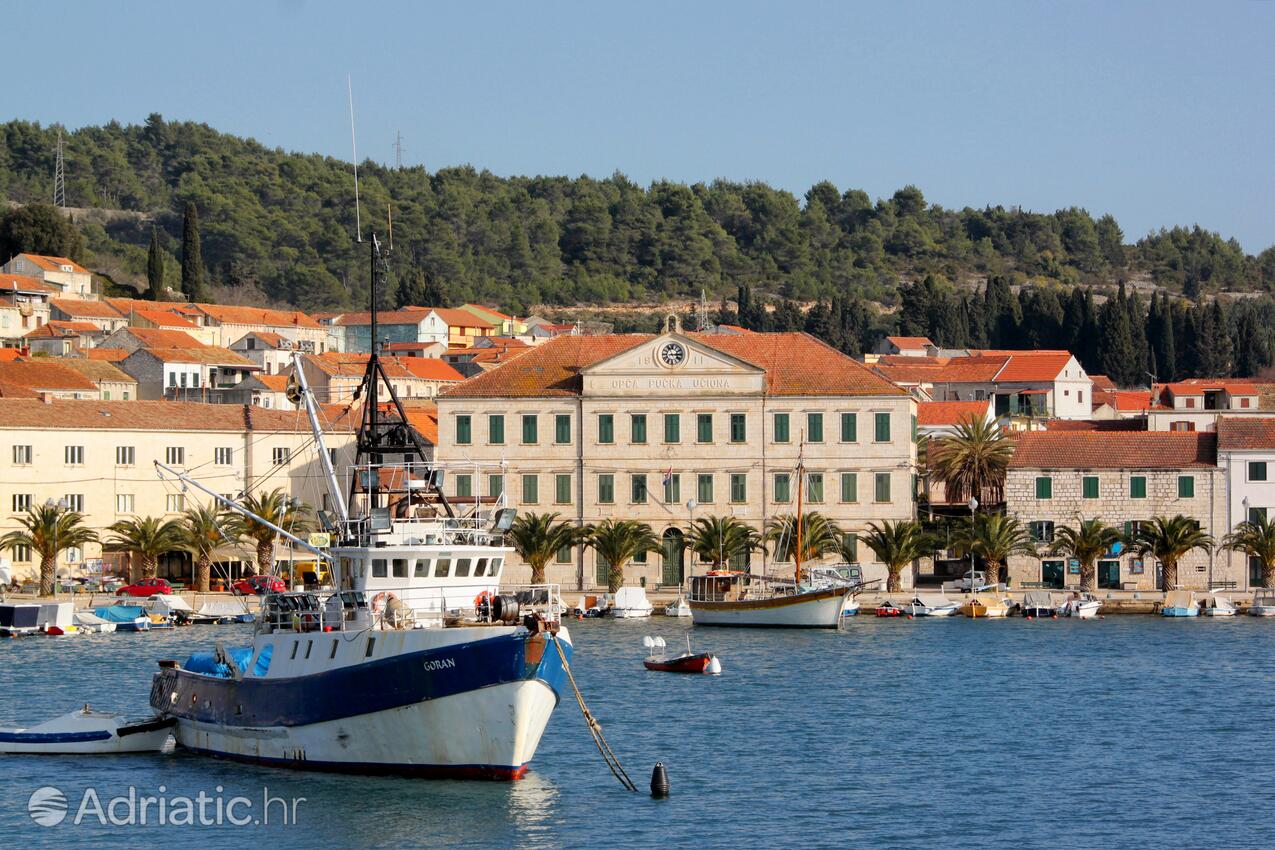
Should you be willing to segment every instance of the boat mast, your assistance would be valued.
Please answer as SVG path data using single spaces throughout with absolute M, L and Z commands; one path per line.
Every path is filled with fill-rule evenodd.
M 799 452 L 797 468 L 797 490 L 795 528 L 795 552 L 794 556 L 795 568 L 795 585 L 799 585 L 801 580 L 802 530 L 802 520 L 804 477 L 804 429 L 799 444 Z

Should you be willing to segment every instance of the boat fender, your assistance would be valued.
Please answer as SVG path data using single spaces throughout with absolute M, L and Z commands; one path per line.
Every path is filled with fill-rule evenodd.
M 391 592 L 386 592 L 382 591 L 374 596 L 371 603 L 371 608 L 374 614 L 380 614 L 391 601 L 397 601 L 397 597 Z
M 653 769 L 650 786 L 651 788 L 651 795 L 653 798 L 660 799 L 668 797 L 670 792 L 670 785 L 666 770 L 662 762 L 657 762 Z

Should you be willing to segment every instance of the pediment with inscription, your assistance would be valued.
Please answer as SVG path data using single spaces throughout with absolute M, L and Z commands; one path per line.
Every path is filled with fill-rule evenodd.
M 584 396 L 621 396 L 725 394 L 757 394 L 763 391 L 765 375 L 764 369 L 675 332 L 666 332 L 649 341 L 582 370 Z

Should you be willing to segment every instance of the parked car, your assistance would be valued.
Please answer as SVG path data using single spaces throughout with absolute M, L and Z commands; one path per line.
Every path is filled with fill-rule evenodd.
M 116 592 L 116 596 L 148 597 L 157 594 L 173 594 L 173 589 L 167 580 L 160 578 L 147 578 L 120 588 Z
M 262 595 L 270 593 L 284 592 L 287 588 L 286 583 L 280 578 L 273 576 L 256 575 L 242 579 L 232 585 L 232 592 L 239 595 Z
M 981 571 L 966 571 L 963 577 L 957 583 L 957 590 L 971 590 L 971 578 L 974 583 L 974 589 L 982 588 L 987 584 L 985 572 Z

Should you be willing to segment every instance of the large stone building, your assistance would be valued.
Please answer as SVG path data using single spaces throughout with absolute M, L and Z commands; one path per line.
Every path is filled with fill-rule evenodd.
M 1036 431 L 1015 435 L 1016 448 L 1006 476 L 1006 511 L 1030 527 L 1041 548 L 1041 557 L 1017 556 L 1008 564 L 1011 586 L 1020 588 L 1026 583 L 1040 583 L 1053 587 L 1073 587 L 1079 584 L 1079 566 L 1045 553 L 1058 526 L 1074 526 L 1082 519 L 1099 518 L 1128 535 L 1152 517 L 1183 515 L 1197 520 L 1204 531 L 1219 539 L 1227 532 L 1227 487 L 1223 471 L 1217 465 L 1217 434 L 1123 431 Z M 1098 588 L 1149 591 L 1160 589 L 1159 564 L 1119 546 L 1097 562 Z M 1178 567 L 1179 586 L 1200 590 L 1244 579 L 1224 553 L 1194 551 Z
M 1225 502 L 1228 531 L 1247 519 L 1261 516 L 1270 518 L 1275 512 L 1275 418 L 1225 417 L 1217 421 L 1218 463 L 1226 475 L 1228 484 Z M 1240 552 L 1220 551 L 1218 557 L 1228 560 L 1230 575 L 1239 577 L 1237 588 L 1244 590 L 1262 586 L 1261 563 L 1251 562 Z
M 658 335 L 560 336 L 437 397 L 439 459 L 476 462 L 475 473 L 454 472 L 446 490 L 462 504 L 505 499 L 520 512 L 556 512 L 569 521 L 587 525 L 612 516 L 649 522 L 665 548 L 626 570 L 626 581 L 678 586 L 692 573 L 682 541 L 691 518 L 731 514 L 761 530 L 766 520 L 794 512 L 795 470 L 800 454 L 808 472 L 805 509 L 823 513 L 849 533 L 861 532 L 870 521 L 914 516 L 915 400 L 859 363 L 805 334 L 685 335 L 675 328 Z M 606 568 L 592 551 L 561 552 L 547 576 L 565 587 L 605 585 Z M 792 564 L 775 564 L 765 553 L 753 553 L 750 569 L 792 575 Z M 867 578 L 884 578 L 884 566 L 864 563 Z M 858 558 L 870 562 L 870 551 L 861 546 Z
M 176 518 L 186 507 L 212 502 L 211 498 L 156 474 L 154 460 L 191 471 L 192 476 L 215 491 L 229 495 L 281 487 L 292 496 L 321 507 L 327 506 L 320 461 L 304 416 L 241 406 L 154 401 L 85 401 L 0 399 L 0 535 L 18 527 L 14 517 L 33 505 L 66 498 L 69 507 L 85 514 L 87 524 L 101 535 L 117 520 L 146 516 Z M 326 438 L 340 469 L 352 462 L 354 433 L 347 419 L 333 420 Z M 91 544 L 82 551 L 66 552 L 59 563 L 75 569 L 103 557 L 100 544 Z M 19 577 L 38 571 L 38 557 L 26 551 L 3 551 L 0 556 L 11 560 Z M 162 562 L 160 575 L 188 580 L 190 572 L 189 556 L 173 555 Z M 223 559 L 251 559 L 249 552 L 223 552 Z

